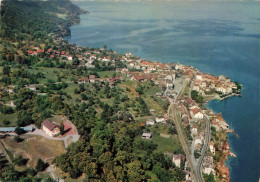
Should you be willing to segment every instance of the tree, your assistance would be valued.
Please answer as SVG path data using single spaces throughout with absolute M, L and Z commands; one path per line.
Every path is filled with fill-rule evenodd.
M 201 156 L 200 153 L 199 153 L 196 151 L 194 151 L 194 155 L 195 159 L 197 159 Z
M 62 122 L 60 126 L 60 134 L 63 135 L 65 134 L 64 127 L 64 123 Z
M 191 94 L 192 99 L 201 104 L 204 102 L 203 96 L 198 93 L 197 91 L 193 90 L 192 89 Z
M 17 143 L 22 142 L 24 139 L 18 136 L 15 136 L 14 139 Z
M 3 75 L 9 75 L 10 73 L 10 67 L 8 66 L 4 66 L 3 71 Z
M 74 179 L 78 178 L 81 174 L 81 172 L 80 171 L 75 169 L 71 169 L 69 172 L 70 177 Z
M 40 172 L 45 170 L 48 166 L 48 163 L 44 163 L 41 159 L 38 159 L 35 169 L 36 169 L 36 171 Z
M 143 88 L 139 83 L 137 88 L 136 89 L 136 93 L 137 91 L 140 95 L 144 94 Z
M 18 113 L 18 118 L 17 122 L 18 126 L 24 126 L 28 125 L 32 123 L 32 119 L 30 114 L 26 111 L 22 110 L 22 111 Z
M 87 94 L 81 93 L 81 96 L 82 100 L 87 100 L 88 99 L 86 95 Z
M 8 120 L 4 119 L 3 122 L 4 125 L 9 125 L 11 122 Z
M 23 159 L 21 155 L 17 156 L 19 157 L 14 158 L 14 163 L 19 166 L 23 166 L 27 164 L 28 160 L 29 159 Z
M 206 182 L 216 182 L 216 179 L 215 181 L 214 176 L 212 172 L 209 174 L 207 174 L 203 173 L 203 176 Z
M 169 127 L 168 130 L 168 134 L 173 134 L 171 135 L 177 134 L 177 131 L 175 127 Z
M 0 108 L 0 111 L 5 114 L 10 114 L 14 113 L 14 111 L 12 107 L 6 106 L 2 106 L 4 107 Z
M 25 132 L 25 130 L 19 127 L 15 128 L 15 133 L 19 135 L 26 133 Z

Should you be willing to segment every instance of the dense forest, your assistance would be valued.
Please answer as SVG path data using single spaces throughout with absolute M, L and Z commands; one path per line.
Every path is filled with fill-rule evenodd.
M 56 0 L 48 1 L 48 4 L 44 1 L 28 1 L 8 0 L 3 1 L 3 8 L 1 8 L 1 27 L 0 36 L 4 39 L 21 42 L 25 40 L 28 41 L 38 39 L 48 39 L 48 34 L 60 32 L 67 27 L 76 22 L 79 21 L 79 17 L 80 9 L 76 6 L 72 4 L 69 0 Z M 67 17 L 58 17 L 57 14 L 67 14 Z

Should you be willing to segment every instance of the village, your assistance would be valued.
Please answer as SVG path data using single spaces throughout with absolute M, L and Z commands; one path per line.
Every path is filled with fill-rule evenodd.
M 191 160 L 187 160 L 187 156 L 180 154 L 172 154 L 172 162 L 177 166 L 185 170 L 186 176 L 186 181 L 191 181 L 195 178 L 194 174 L 195 168 L 200 168 L 202 162 L 202 173 L 209 175 L 212 174 L 228 179 L 228 173 L 227 168 L 223 162 L 216 161 L 215 156 L 216 147 L 226 153 L 226 156 L 230 154 L 230 150 L 228 144 L 221 144 L 213 138 L 208 142 L 205 138 L 210 136 L 210 131 L 206 132 L 207 122 L 212 127 L 208 129 L 218 132 L 232 132 L 228 125 L 224 120 L 220 113 L 216 114 L 202 105 L 201 103 L 197 103 L 191 96 L 191 92 L 195 91 L 205 98 L 213 99 L 218 99 L 240 93 L 236 83 L 232 82 L 229 78 L 221 75 L 218 77 L 208 74 L 203 73 L 192 67 L 179 64 L 164 64 L 157 62 L 151 62 L 135 56 L 128 52 L 124 56 L 114 52 L 108 51 L 104 48 L 88 50 L 85 53 L 83 48 L 75 47 L 73 51 L 67 52 L 64 50 L 54 50 L 50 48 L 45 51 L 43 48 L 33 47 L 27 51 L 28 56 L 39 57 L 47 57 L 61 61 L 70 64 L 77 62 L 79 68 L 95 69 L 101 65 L 114 69 L 115 71 L 112 77 L 100 77 L 94 74 L 86 77 L 80 77 L 76 80 L 72 81 L 67 81 L 66 84 L 75 83 L 81 85 L 95 84 L 108 85 L 111 89 L 118 83 L 128 81 L 135 81 L 140 84 L 146 82 L 150 82 L 162 89 L 160 92 L 156 92 L 155 97 L 168 101 L 177 105 L 175 116 L 170 116 L 170 112 L 167 112 L 156 115 L 155 110 L 151 107 L 149 113 L 154 113 L 151 118 L 147 119 L 146 123 L 140 123 L 144 128 L 148 128 L 159 123 L 163 124 L 167 126 L 171 124 L 170 120 L 176 120 L 185 133 L 186 142 L 191 154 Z M 60 125 L 45 119 L 41 126 L 41 130 L 31 126 L 23 128 L 29 134 L 34 134 L 43 136 L 50 139 L 59 140 L 63 140 L 68 135 L 60 136 Z M 46 93 L 39 92 L 40 87 L 46 87 L 46 84 L 28 84 L 23 86 L 35 92 L 39 95 L 46 95 Z M 2 87 L 2 92 L 6 92 L 13 95 L 15 86 L 9 86 L 7 87 Z M 141 138 L 151 140 L 153 137 L 153 132 L 144 132 Z M 4 133 L 14 133 L 15 127 L 10 128 L 0 128 L 0 131 Z M 16 107 L 12 101 L 5 106 Z M 75 142 L 80 138 L 77 133 L 73 142 Z M 191 171 L 189 165 L 194 165 L 194 171 Z M 64 140 L 65 146 L 67 147 L 66 141 Z M 59 81 L 54 84 L 60 84 Z

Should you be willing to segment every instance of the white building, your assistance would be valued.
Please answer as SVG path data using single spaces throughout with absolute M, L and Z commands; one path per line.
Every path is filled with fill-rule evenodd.
M 198 108 L 195 108 L 191 110 L 190 113 L 192 118 L 195 119 L 203 119 L 203 115 Z
M 155 121 L 157 122 L 155 123 L 165 123 L 166 122 L 165 118 L 161 117 L 160 119 L 160 117 L 156 117 Z
M 149 120 L 147 120 L 146 123 L 147 126 L 151 126 L 155 124 L 155 121 L 151 119 Z
M 211 153 L 215 155 L 215 151 L 214 142 L 210 141 L 212 142 L 209 142 L 209 148 Z
M 196 127 L 192 127 L 191 132 L 192 135 L 195 136 L 197 135 L 197 128 Z
M 195 139 L 194 143 L 195 147 L 197 145 L 202 145 L 203 141 L 203 137 L 201 136 L 197 136 Z

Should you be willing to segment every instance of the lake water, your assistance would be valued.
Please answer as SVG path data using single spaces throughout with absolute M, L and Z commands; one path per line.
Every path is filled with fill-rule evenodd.
M 140 57 L 150 60 L 156 60 L 164 63 L 171 62 L 178 62 L 196 67 L 202 71 L 217 75 L 223 74 L 228 76 L 233 80 L 238 81 L 244 85 L 242 92 L 243 97 L 234 97 L 221 101 L 212 101 L 208 106 L 217 112 L 222 112 L 225 119 L 240 136 L 238 139 L 233 135 L 228 135 L 229 141 L 233 152 L 237 154 L 237 158 L 231 158 L 227 161 L 231 174 L 231 180 L 234 182 L 257 182 L 260 176 L 260 139 L 259 135 L 260 133 L 260 86 L 259 82 L 260 76 L 260 6 L 259 2 L 174 2 L 170 1 L 164 2 L 107 2 L 86 1 L 74 3 L 91 13 L 81 16 L 81 23 L 71 27 L 71 37 L 66 37 L 69 42 L 84 46 L 93 47 L 102 47 L 107 44 L 108 49 L 112 49 L 122 53 L 129 51 Z

